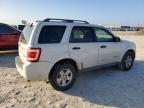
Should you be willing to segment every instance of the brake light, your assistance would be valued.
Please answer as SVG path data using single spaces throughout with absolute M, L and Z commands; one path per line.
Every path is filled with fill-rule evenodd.
M 41 52 L 41 48 L 28 48 L 27 53 L 27 60 L 30 62 L 38 62 L 40 57 Z

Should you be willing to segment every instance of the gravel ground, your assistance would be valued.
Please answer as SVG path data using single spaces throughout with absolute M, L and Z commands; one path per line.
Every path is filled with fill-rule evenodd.
M 19 74 L 16 70 L 14 60 L 15 56 L 18 56 L 17 52 L 1 52 L 0 55 L 0 108 L 14 107 L 15 108 L 113 108 L 117 107 L 124 108 L 144 108 L 144 52 L 144 36 L 121 36 L 122 38 L 136 42 L 137 48 L 137 55 L 135 63 L 132 69 L 128 72 L 123 72 L 114 67 L 96 70 L 80 73 L 76 82 L 74 86 L 70 90 L 63 92 L 55 91 L 49 84 L 44 81 L 32 81 L 28 82 L 23 78 Z

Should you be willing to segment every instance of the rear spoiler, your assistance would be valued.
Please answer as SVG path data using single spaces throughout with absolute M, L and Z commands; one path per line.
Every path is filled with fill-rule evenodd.
M 26 25 L 28 22 L 26 20 L 22 20 L 22 24 Z

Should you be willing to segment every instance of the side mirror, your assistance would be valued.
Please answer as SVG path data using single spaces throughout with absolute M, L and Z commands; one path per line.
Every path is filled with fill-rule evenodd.
M 114 41 L 116 42 L 120 42 L 122 40 L 118 37 L 114 37 Z

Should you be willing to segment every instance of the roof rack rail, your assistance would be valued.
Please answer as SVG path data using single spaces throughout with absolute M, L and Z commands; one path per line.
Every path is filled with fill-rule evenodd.
M 70 23 L 76 23 L 74 22 L 79 23 L 81 23 L 90 24 L 86 21 L 80 20 L 76 20 L 64 19 L 58 19 L 52 18 L 48 18 L 42 21 L 45 22 L 56 21 L 60 21 Z

